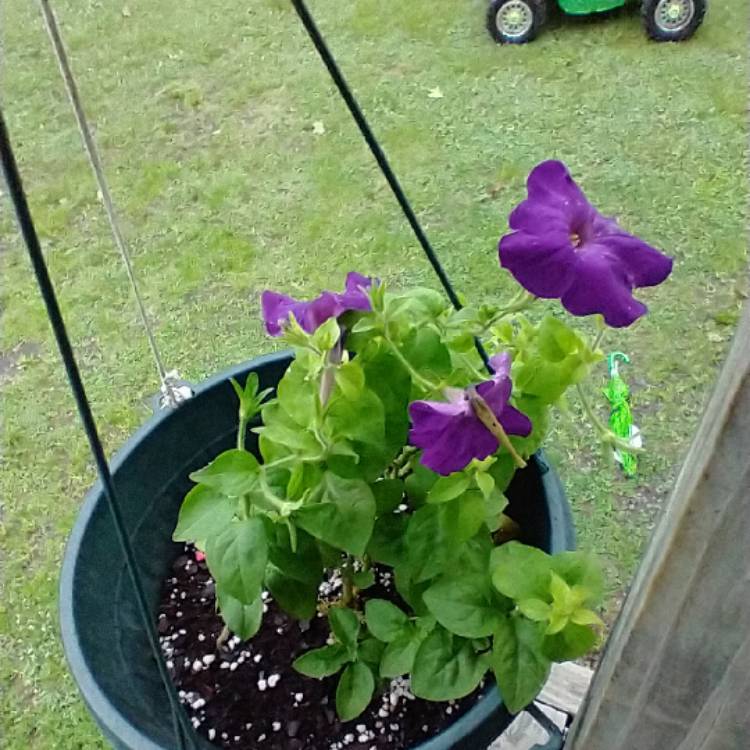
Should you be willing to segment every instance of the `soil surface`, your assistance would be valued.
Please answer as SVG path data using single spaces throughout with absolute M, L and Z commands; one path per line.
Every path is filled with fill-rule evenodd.
M 198 732 L 220 747 L 271 750 L 407 750 L 438 734 L 476 703 L 483 688 L 460 700 L 441 704 L 414 698 L 407 678 L 397 678 L 385 686 L 362 715 L 349 722 L 340 722 L 335 712 L 335 693 L 338 675 L 317 681 L 297 673 L 290 664 L 304 651 L 324 645 L 329 637 L 327 619 L 320 614 L 310 621 L 295 621 L 279 609 L 271 597 L 265 594 L 265 615 L 259 633 L 247 642 L 233 636 L 218 651 L 215 643 L 224 626 L 215 609 L 215 585 L 203 561 L 196 561 L 194 550 L 188 547 L 174 562 L 171 575 L 164 582 L 158 622 L 162 650 L 184 706 Z M 398 601 L 388 570 L 377 570 L 376 584 L 362 594 Z M 337 582 L 333 579 L 321 585 L 321 600 L 336 596 Z

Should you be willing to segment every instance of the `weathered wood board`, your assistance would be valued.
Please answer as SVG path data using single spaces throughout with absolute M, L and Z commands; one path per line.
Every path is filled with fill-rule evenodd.
M 565 750 L 750 750 L 750 306 L 746 306 L 735 340 L 670 498 L 605 650 L 603 658 Z

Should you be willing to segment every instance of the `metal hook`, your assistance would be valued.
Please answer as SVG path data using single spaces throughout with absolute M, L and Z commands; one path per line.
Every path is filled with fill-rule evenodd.
M 531 703 L 525 710 L 549 735 L 548 740 L 542 744 L 537 743 L 530 750 L 562 750 L 564 743 L 564 737 L 563 733 L 558 727 L 539 707 L 536 703 Z
M 630 364 L 630 359 L 628 355 L 618 350 L 607 355 L 608 368 L 610 378 L 619 374 L 618 361 L 619 360 L 626 364 Z

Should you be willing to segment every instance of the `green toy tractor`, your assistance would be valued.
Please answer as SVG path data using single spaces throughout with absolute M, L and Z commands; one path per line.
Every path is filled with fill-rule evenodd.
M 534 39 L 545 22 L 549 5 L 556 1 L 564 12 L 573 15 L 582 15 L 610 10 L 625 5 L 628 0 L 492 0 L 488 8 L 487 25 L 491 36 L 499 43 L 523 44 Z M 640 0 L 643 23 L 648 36 L 657 41 L 681 41 L 690 37 L 701 24 L 706 11 L 707 0 Z

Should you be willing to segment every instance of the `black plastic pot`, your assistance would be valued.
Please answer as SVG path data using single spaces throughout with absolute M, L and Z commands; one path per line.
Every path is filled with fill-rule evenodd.
M 88 494 L 67 545 L 60 583 L 60 612 L 63 643 L 69 666 L 89 709 L 107 739 L 119 750 L 171 750 L 174 746 L 170 709 L 137 614 L 134 594 L 99 483 Z M 290 362 L 289 354 L 283 353 L 258 358 L 214 377 L 196 388 L 195 396 L 175 410 L 157 414 L 132 437 L 112 461 L 112 469 L 142 573 L 145 592 L 156 619 L 161 585 L 181 547 L 170 540 L 181 501 L 191 484 L 188 475 L 234 444 L 237 421 L 236 397 L 227 379 L 232 376 L 242 381 L 251 370 L 258 373 L 261 387 L 275 387 Z M 525 531 L 524 541 L 552 552 L 574 548 L 574 534 L 568 505 L 557 474 L 538 455 L 523 472 L 518 473 L 509 490 L 510 512 Z M 477 750 L 501 734 L 512 718 L 502 705 L 494 687 L 473 708 L 439 736 L 420 744 L 415 750 Z M 203 750 L 216 748 L 198 736 L 195 745 Z M 253 449 L 253 433 L 248 434 L 248 448 Z

